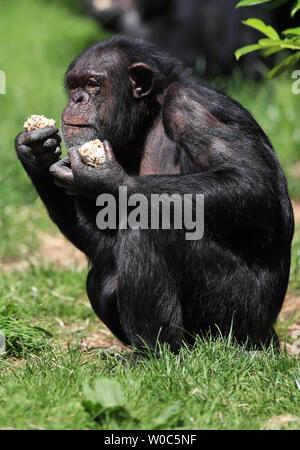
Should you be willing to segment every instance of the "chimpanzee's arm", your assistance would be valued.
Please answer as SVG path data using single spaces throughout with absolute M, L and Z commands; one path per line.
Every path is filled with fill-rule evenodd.
M 78 248 L 90 257 L 95 247 L 96 235 L 100 233 L 96 226 L 95 220 L 90 220 L 86 217 L 84 209 L 92 213 L 95 219 L 96 215 L 95 201 L 91 203 L 88 199 L 84 199 L 84 206 L 80 208 L 80 199 L 74 197 L 65 193 L 65 191 L 54 184 L 53 179 L 49 172 L 50 165 L 58 161 L 63 164 L 64 160 L 59 160 L 61 153 L 59 145 L 60 139 L 55 128 L 45 128 L 34 131 L 21 133 L 16 139 L 16 150 L 19 158 L 38 193 L 41 199 L 45 205 L 51 218 L 65 236 Z
M 53 183 L 53 179 L 48 171 L 41 177 L 30 177 L 41 199 L 46 207 L 50 217 L 60 230 L 74 245 L 88 256 L 90 257 L 93 246 L 94 245 L 95 233 L 100 231 L 96 228 L 95 222 L 89 222 L 81 209 L 81 215 L 78 211 L 77 199 L 74 197 L 67 194 Z M 90 206 L 95 210 L 95 205 L 94 204 Z
M 262 168 L 258 166 L 251 169 L 246 166 L 231 163 L 231 167 L 225 164 L 196 173 L 184 175 L 155 175 L 131 177 L 128 180 L 128 196 L 135 193 L 142 193 L 150 199 L 151 194 L 181 194 L 204 194 L 205 224 L 221 234 L 241 230 L 245 231 L 250 227 L 257 229 L 268 226 L 273 227 L 274 220 L 278 219 L 280 210 L 275 205 L 279 207 L 278 194 L 272 185 L 271 177 L 265 169 L 265 178 L 258 174 Z
M 251 116 L 241 106 L 215 96 L 215 102 L 223 102 L 221 111 L 222 121 L 208 110 L 215 104 L 211 100 L 206 107 L 201 104 L 202 100 L 198 92 L 176 86 L 166 96 L 163 116 L 163 125 L 166 134 L 176 145 L 181 175 L 151 175 L 131 177 L 128 180 L 128 194 L 140 192 L 148 196 L 152 194 L 203 194 L 205 205 L 205 222 L 222 233 L 241 229 L 273 228 L 282 213 L 280 203 L 283 192 L 286 192 L 286 182 L 277 158 L 267 138 Z M 230 124 L 232 111 L 241 117 L 239 123 Z

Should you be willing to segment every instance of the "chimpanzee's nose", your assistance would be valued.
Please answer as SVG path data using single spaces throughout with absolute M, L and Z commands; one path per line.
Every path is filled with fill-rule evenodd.
M 89 97 L 87 93 L 83 90 L 80 90 L 72 95 L 72 99 L 74 103 L 87 102 Z

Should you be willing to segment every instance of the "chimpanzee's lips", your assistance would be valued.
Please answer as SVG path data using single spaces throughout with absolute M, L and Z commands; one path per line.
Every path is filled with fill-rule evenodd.
M 87 124 L 80 124 L 76 123 L 78 124 L 66 123 L 61 124 L 64 126 L 70 127 L 83 128 L 91 128 L 91 125 Z
M 62 137 L 64 143 L 67 148 L 78 146 L 97 138 L 98 133 L 94 125 L 82 122 L 78 123 L 74 123 L 72 119 L 72 122 L 68 122 L 62 121 L 61 132 Z

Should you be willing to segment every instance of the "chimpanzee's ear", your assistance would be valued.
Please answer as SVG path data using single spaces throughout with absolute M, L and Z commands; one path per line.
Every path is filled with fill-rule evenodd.
M 144 63 L 134 63 L 128 68 L 129 74 L 129 78 L 132 85 L 133 90 L 133 94 L 135 98 L 141 98 L 147 96 L 151 91 L 153 86 L 154 78 L 154 73 L 148 65 Z

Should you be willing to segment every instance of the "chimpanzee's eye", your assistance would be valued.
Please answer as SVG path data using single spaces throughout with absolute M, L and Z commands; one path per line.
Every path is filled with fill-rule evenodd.
M 73 83 L 74 84 L 69 84 L 69 89 L 72 93 L 73 92 L 77 89 L 77 86 Z
M 89 79 L 87 82 L 87 86 L 90 87 L 97 87 L 98 89 L 99 85 L 96 80 L 92 79 Z

